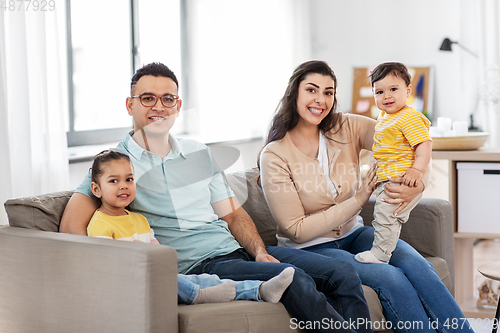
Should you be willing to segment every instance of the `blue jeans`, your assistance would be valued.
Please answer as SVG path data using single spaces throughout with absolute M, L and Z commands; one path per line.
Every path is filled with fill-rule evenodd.
M 368 308 L 361 286 L 359 278 L 354 268 L 348 263 L 306 251 L 281 247 L 268 246 L 267 249 L 270 255 L 281 261 L 281 263 L 273 263 L 255 262 L 253 257 L 241 248 L 227 255 L 221 256 L 206 260 L 192 269 L 189 273 L 196 274 L 207 273 L 216 274 L 220 277 L 235 280 L 256 280 L 267 281 L 280 273 L 287 267 L 291 266 L 295 267 L 295 274 L 291 284 L 282 296 L 281 301 L 291 316 L 290 327 L 304 327 L 308 324 L 316 324 L 314 331 L 323 332 L 372 332 L 371 328 L 366 328 L 366 322 L 370 320 Z
M 192 304 L 196 297 L 200 289 L 218 285 L 231 280 L 224 280 L 213 274 L 196 274 L 188 275 L 178 274 L 178 297 L 179 303 L 188 304 Z M 234 300 L 250 300 L 259 301 L 259 288 L 263 281 L 247 280 L 242 281 L 235 281 L 236 295 Z
M 388 265 L 384 264 L 361 263 L 354 260 L 354 254 L 371 249 L 374 237 L 374 228 L 364 226 L 343 239 L 313 246 L 303 249 L 347 262 L 355 267 L 363 284 L 370 287 L 376 291 L 383 307 L 386 319 L 392 323 L 393 332 L 473 332 L 456 302 L 433 268 L 431 264 L 406 242 L 399 240 Z M 414 322 L 423 324 L 418 328 L 409 324 Z

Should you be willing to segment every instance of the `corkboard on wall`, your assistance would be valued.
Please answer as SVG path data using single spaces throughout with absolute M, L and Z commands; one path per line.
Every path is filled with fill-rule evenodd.
M 353 84 L 352 105 L 351 113 L 364 115 L 376 119 L 380 111 L 375 104 L 371 85 L 368 76 L 374 67 L 354 68 Z M 408 105 L 413 107 L 418 111 L 423 112 L 429 120 L 432 113 L 432 94 L 433 80 L 431 67 L 407 67 L 412 77 L 412 93 L 407 102 Z

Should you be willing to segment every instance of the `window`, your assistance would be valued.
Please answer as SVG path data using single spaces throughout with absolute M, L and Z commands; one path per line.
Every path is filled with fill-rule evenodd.
M 301 21 L 296 20 L 296 2 L 287 0 L 263 0 L 243 1 L 221 0 L 188 0 L 187 12 L 188 38 L 190 42 L 187 54 L 189 61 L 189 91 L 188 122 L 197 124 L 204 142 L 216 142 L 261 137 L 267 134 L 266 130 L 273 114 L 286 88 L 287 82 L 296 64 L 295 46 L 304 31 L 297 31 Z
M 132 69 L 131 7 L 130 3 L 118 0 L 99 1 L 94 0 L 67 1 L 68 14 L 70 25 L 69 61 L 70 111 L 68 137 L 68 142 L 70 146 L 120 140 L 124 137 L 125 133 L 132 128 L 132 122 L 125 109 L 125 97 L 129 95 L 129 85 Z
M 273 113 L 285 89 L 288 78 L 295 65 L 308 56 L 306 52 L 297 52 L 304 44 L 304 36 L 309 36 L 303 16 L 307 17 L 307 6 L 298 1 L 280 0 L 271 1 L 263 0 L 246 1 L 220 0 L 131 0 L 127 2 L 116 0 L 101 1 L 91 0 L 67 0 L 70 20 L 70 93 L 70 118 L 68 141 L 70 146 L 120 141 L 132 127 L 132 120 L 125 110 L 125 99 L 130 93 L 129 81 L 134 71 L 143 65 L 155 61 L 163 62 L 176 73 L 180 83 L 179 94 L 183 101 L 182 109 L 173 130 L 175 135 L 198 133 L 201 140 L 207 142 L 225 141 L 263 136 Z
M 184 103 L 187 98 L 186 87 L 184 86 L 183 71 L 181 59 L 182 46 L 181 41 L 181 18 L 183 17 L 181 5 L 183 1 L 177 0 L 137 0 L 136 12 L 138 12 L 137 19 L 135 24 L 136 30 L 138 50 L 136 58 L 136 70 L 146 64 L 153 62 L 160 62 L 168 66 L 175 74 L 179 82 L 179 94 Z M 171 131 L 175 135 L 186 132 L 184 125 L 184 104 L 175 124 Z

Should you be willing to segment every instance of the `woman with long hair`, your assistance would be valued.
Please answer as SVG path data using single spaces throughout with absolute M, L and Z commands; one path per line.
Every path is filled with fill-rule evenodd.
M 364 180 L 360 181 L 359 156 L 361 149 L 371 150 L 376 121 L 367 117 L 336 112 L 337 102 L 336 98 L 337 80 L 333 70 L 323 61 L 309 61 L 298 66 L 290 78 L 288 86 L 272 121 L 266 144 L 260 155 L 260 179 L 266 199 L 277 224 L 278 245 L 297 248 L 345 261 L 354 266 L 363 283 L 376 291 L 383 307 L 386 319 L 390 321 L 395 332 L 436 332 L 435 325 L 438 332 L 473 332 L 467 325 L 450 325 L 454 322 L 463 322 L 464 315 L 453 298 L 432 267 L 420 254 L 404 241 L 399 240 L 389 264 L 369 264 L 357 262 L 354 257 L 357 253 L 369 250 L 373 243 L 374 229 L 364 225 L 358 213 L 368 200 L 376 185 L 376 166 L 371 167 Z M 415 187 L 387 185 L 385 191 L 390 198 L 386 201 L 392 203 L 396 214 L 424 190 L 424 184 L 428 183 L 430 174 L 427 170 L 422 181 Z M 401 183 L 401 178 L 391 178 L 392 182 Z M 404 323 L 421 323 L 418 327 Z

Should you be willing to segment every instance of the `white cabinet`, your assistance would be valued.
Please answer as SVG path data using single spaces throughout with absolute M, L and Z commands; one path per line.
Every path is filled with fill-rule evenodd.
M 496 208 L 500 203 L 500 163 L 459 162 L 456 163 L 457 175 L 457 232 L 476 233 L 500 234 L 500 217 Z

